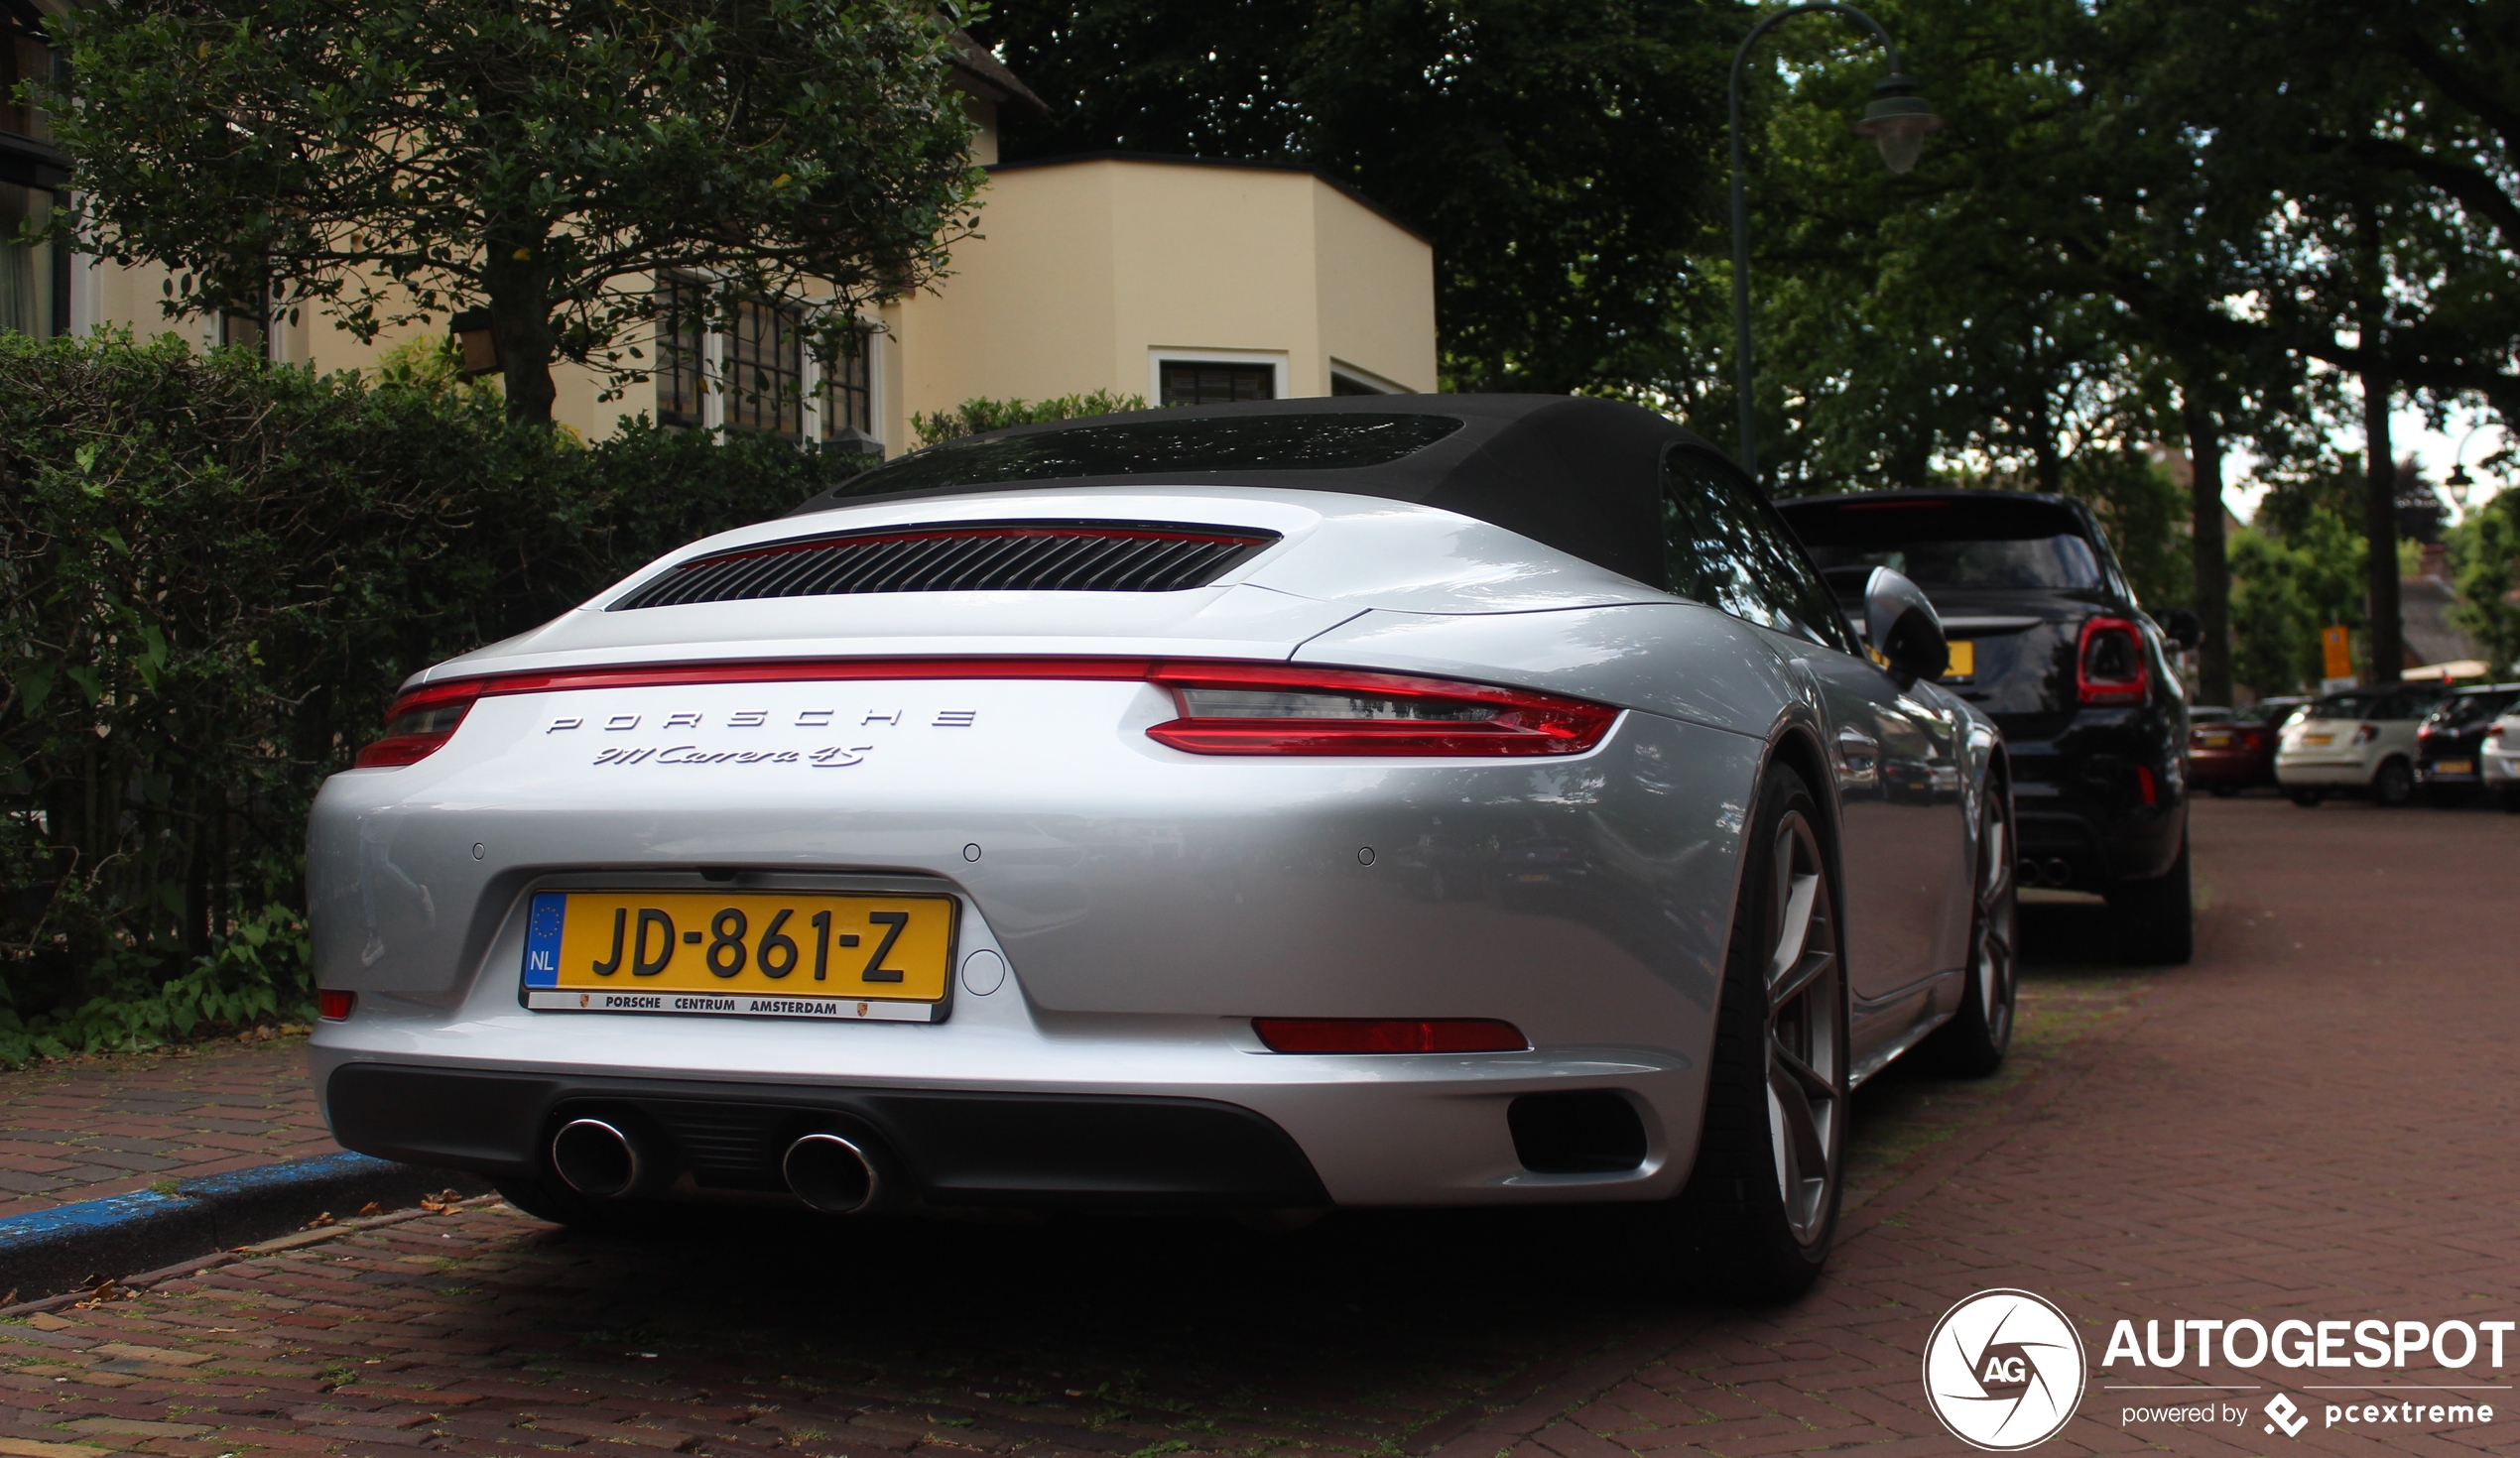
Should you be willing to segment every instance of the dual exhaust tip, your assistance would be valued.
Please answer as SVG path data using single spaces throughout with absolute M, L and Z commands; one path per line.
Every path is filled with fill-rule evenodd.
M 817 1132 L 798 1137 L 785 1152 L 780 1168 L 791 1190 L 810 1207 L 831 1215 L 868 1212 L 891 1193 L 872 1146 L 834 1133 Z M 641 1189 L 656 1169 L 641 1140 L 618 1121 L 588 1117 L 569 1121 L 555 1135 L 551 1147 L 552 1165 L 563 1181 L 579 1193 L 601 1199 L 619 1199 Z
M 2043 860 L 2025 857 L 2019 861 L 2017 874 L 2019 885 L 2034 887 L 2065 887 L 2072 881 L 2075 873 L 2072 863 L 2063 857 L 2053 857 Z

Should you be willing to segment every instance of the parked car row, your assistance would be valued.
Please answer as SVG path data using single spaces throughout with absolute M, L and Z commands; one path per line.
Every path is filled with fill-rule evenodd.
M 2190 776 L 2193 784 L 2225 798 L 2251 788 L 2277 787 L 2306 808 L 2337 795 L 2364 796 L 2386 805 L 2401 805 L 2421 794 L 2437 806 L 2464 803 L 2484 791 L 2520 813 L 2520 683 L 2449 688 L 2439 684 L 2411 684 L 2395 687 L 2358 687 L 2314 698 L 2291 696 L 2264 699 L 2244 709 L 2201 707 L 2191 709 Z

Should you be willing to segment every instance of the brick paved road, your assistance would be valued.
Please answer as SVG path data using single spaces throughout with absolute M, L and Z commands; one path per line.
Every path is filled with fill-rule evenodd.
M 1278 1239 L 1219 1225 L 1127 1221 L 838 1227 L 754 1217 L 681 1246 L 572 1239 L 493 1205 L 375 1229 L 165 1282 L 139 1297 L 0 1328 L 0 1454 L 402 1450 L 885 1454 L 921 1447 L 1048 1458 L 1184 1453 L 1476 1458 L 1673 1458 L 1841 1450 L 1886 1455 L 1964 1452 L 1924 1410 L 1917 1354 L 1945 1306 L 1985 1285 L 2027 1285 L 2064 1305 L 2096 1359 L 2115 1318 L 2513 1317 L 2510 1029 L 2520 1008 L 2501 877 L 2520 857 L 2520 818 L 2246 801 L 2200 807 L 2197 847 L 2211 901 L 2198 965 L 2152 978 L 2112 970 L 2103 926 L 2080 907 L 2037 908 L 2035 934 L 2078 953 L 2038 968 L 2020 1068 L 1986 1086 L 1887 1077 L 1859 1101 L 1856 1204 L 1832 1275 L 1806 1300 L 1773 1312 L 1670 1305 L 1638 1290 L 1616 1259 L 1615 1225 L 1585 1216 L 1349 1216 Z M 2281 1380 L 2498 1384 L 2494 1372 L 2134 1374 L 2097 1372 L 2077 1419 L 2043 1454 L 2150 1449 L 2188 1453 L 2520 1451 L 2511 1412 L 2482 1427 L 2308 1428 L 2297 1441 L 2246 1426 L 2120 1426 L 2125 1381 L 2257 1382 L 2252 1407 Z M 2339 1396 L 2288 1388 L 2315 1416 Z
M 262 1041 L 210 1043 L 151 1054 L 83 1059 L 0 1075 L 0 1219 L 68 1202 L 130 1192 L 161 1178 L 185 1178 L 337 1151 L 308 1093 L 303 1035 Z

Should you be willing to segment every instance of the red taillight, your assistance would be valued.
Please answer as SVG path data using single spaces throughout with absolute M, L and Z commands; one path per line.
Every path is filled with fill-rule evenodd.
M 2365 722 L 2358 725 L 2352 737 L 2352 744 L 2357 746 L 2372 743 L 2379 735 L 2380 731 L 2377 725 Z
M 2147 807 L 2153 807 L 2157 801 L 2157 783 L 2153 773 L 2149 767 L 2137 766 L 2137 774 L 2139 790 L 2142 803 Z
M 2140 702 L 2148 695 L 2149 673 L 2141 631 L 2130 621 L 2112 618 L 2094 618 L 2083 623 L 2078 647 L 2077 683 L 2079 701 L 2085 704 L 2112 704 Z
M 350 1016 L 355 1005 L 356 993 L 344 990 L 318 989 L 317 996 L 319 1018 L 325 1021 L 344 1021 Z
M 1584 753 L 1597 745 L 1619 712 L 1608 706 L 1520 689 L 1363 670 L 1216 661 L 1044 657 L 778 661 L 580 668 L 446 681 L 405 693 L 390 712 L 386 737 L 358 754 L 360 767 L 404 765 L 424 757 L 445 742 L 472 703 L 482 697 L 571 690 L 753 682 L 946 679 L 1144 680 L 1171 689 L 1182 717 L 1149 728 L 1150 736 L 1174 748 L 1200 754 L 1342 756 L 1552 756 Z
M 1606 706 L 1519 689 L 1403 675 L 1297 666 L 1178 662 L 1159 665 L 1148 676 L 1173 690 L 1181 717 L 1147 729 L 1151 738 L 1174 748 L 1197 754 L 1312 756 L 1552 756 L 1584 753 L 1597 745 L 1618 712 Z
M 1280 1053 L 1437 1053 L 1520 1051 L 1530 1048 L 1530 1042 L 1516 1027 L 1500 1020 L 1474 1019 L 1405 1020 L 1379 1019 L 1254 1019 L 1252 1025 L 1265 1045 Z
M 423 759 L 444 745 L 483 690 L 482 682 L 475 680 L 425 686 L 402 694 L 388 711 L 384 737 L 360 749 L 353 762 L 357 768 L 400 767 Z

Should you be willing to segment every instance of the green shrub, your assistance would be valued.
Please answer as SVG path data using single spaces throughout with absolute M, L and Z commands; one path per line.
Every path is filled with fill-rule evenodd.
M 376 383 L 267 364 L 238 350 L 193 355 L 173 337 L 37 340 L 0 332 L 0 1056 L 149 1042 L 208 1025 L 304 1014 L 309 985 L 301 921 L 303 817 L 317 786 L 373 734 L 399 680 L 433 662 L 534 627 L 661 552 L 711 532 L 777 515 L 863 464 L 763 437 L 665 432 L 638 419 L 596 445 L 505 421 L 495 394 L 455 388 L 441 372 L 405 368 Z
M 1141 395 L 1119 396 L 1100 389 L 1088 393 L 1031 402 L 1019 399 L 995 400 L 976 398 L 965 401 L 953 411 L 918 415 L 911 421 L 921 448 L 963 436 L 1017 425 L 1147 410 L 1147 403 Z

